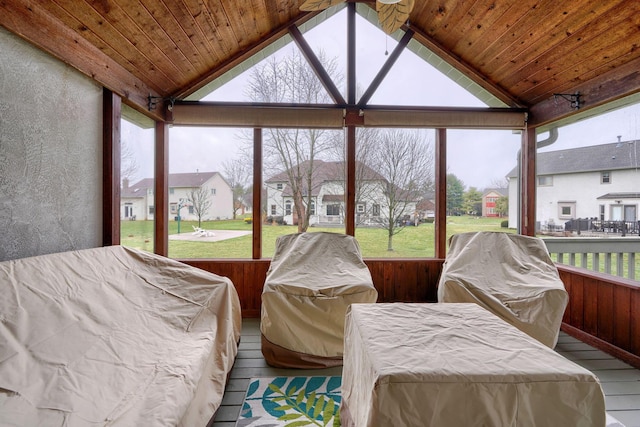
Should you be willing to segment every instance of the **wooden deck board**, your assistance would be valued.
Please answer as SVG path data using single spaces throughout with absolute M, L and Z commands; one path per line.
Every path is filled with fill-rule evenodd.
M 596 374 L 600 380 L 605 394 L 607 412 L 628 427 L 640 427 L 640 370 L 634 368 L 629 365 L 566 334 L 561 332 L 556 349 L 559 353 Z M 234 427 L 250 378 L 256 377 L 310 375 L 341 375 L 341 367 L 316 370 L 300 370 L 278 369 L 270 367 L 265 362 L 260 350 L 260 340 L 259 319 L 244 319 L 242 335 L 238 356 L 233 367 L 222 404 L 209 427 Z

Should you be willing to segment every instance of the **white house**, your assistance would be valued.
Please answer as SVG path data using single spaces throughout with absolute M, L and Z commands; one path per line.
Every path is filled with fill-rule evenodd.
M 175 219 L 178 215 L 179 208 L 181 220 L 198 220 L 197 210 L 189 200 L 192 191 L 202 189 L 204 199 L 209 201 L 210 205 L 203 215 L 201 220 L 229 219 L 233 218 L 233 193 L 230 186 L 219 172 L 197 172 L 195 173 L 183 173 L 169 174 L 169 207 L 170 219 Z M 121 191 L 121 218 L 127 220 L 154 220 L 155 205 L 154 200 L 154 178 L 146 178 L 129 187 L 127 179 L 123 180 L 123 187 Z
M 550 224 L 562 225 L 570 219 L 585 218 L 594 218 L 607 221 L 637 221 L 640 198 L 640 141 L 634 140 L 539 153 L 537 155 L 537 222 L 543 226 Z M 509 186 L 509 227 L 516 228 L 518 196 L 517 167 L 508 174 Z
M 393 204 L 395 208 L 391 215 L 389 199 L 386 195 L 391 184 L 381 175 L 362 163 L 358 163 L 357 167 L 356 202 L 356 225 L 376 225 L 384 222 L 390 217 L 394 218 L 398 216 L 413 220 L 416 213 L 417 198 L 409 196 L 407 191 L 396 188 L 392 191 L 400 201 Z M 314 160 L 311 184 L 311 208 L 310 225 L 321 225 L 344 224 L 345 202 L 344 162 L 339 161 L 333 162 Z M 273 176 L 265 181 L 267 206 L 267 217 L 281 217 L 288 224 L 297 224 L 297 215 L 295 211 L 293 194 L 288 175 L 286 171 Z M 304 162 L 299 166 L 303 176 L 309 171 L 309 162 Z M 305 189 L 304 199 L 305 203 L 310 192 Z

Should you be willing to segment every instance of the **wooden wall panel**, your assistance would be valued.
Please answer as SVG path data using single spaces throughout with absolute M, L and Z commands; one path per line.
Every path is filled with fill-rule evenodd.
M 583 288 L 584 292 L 583 309 L 583 317 L 584 319 L 583 330 L 591 335 L 598 336 L 598 295 L 597 280 L 584 280 L 584 284 Z
M 613 343 L 614 337 L 614 324 L 613 320 L 614 310 L 613 285 L 610 283 L 598 281 L 597 284 L 597 336 L 606 341 Z
M 437 283 L 442 267 L 443 260 L 431 259 L 408 259 L 402 260 L 372 259 L 365 261 L 370 270 L 374 284 L 379 293 L 378 302 L 436 302 Z M 261 296 L 263 286 L 269 266 L 270 260 L 207 260 L 187 259 L 182 261 L 188 264 L 216 274 L 230 278 L 234 284 L 238 292 L 244 317 L 255 318 L 260 316 Z
M 631 306 L 631 292 L 629 288 L 623 287 L 613 287 L 613 323 L 614 329 L 613 334 L 613 344 L 622 348 L 630 348 L 631 342 L 630 338 Z
M 640 356 L 640 292 L 632 292 L 630 299 L 630 313 L 633 314 L 629 322 L 630 332 L 630 341 L 629 350 L 634 354 Z

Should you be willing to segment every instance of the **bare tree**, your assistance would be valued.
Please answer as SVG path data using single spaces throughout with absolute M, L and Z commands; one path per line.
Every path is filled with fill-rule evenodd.
M 387 230 L 388 242 L 387 251 L 393 251 L 393 236 L 399 233 L 403 228 L 406 219 L 416 219 L 411 217 L 416 215 L 415 205 L 424 195 L 428 191 L 433 188 L 433 170 L 434 152 L 432 144 L 422 132 L 409 130 L 393 129 L 383 132 L 372 156 L 372 168 L 385 178 L 385 187 L 383 191 L 383 203 L 380 207 L 380 213 L 376 220 L 379 226 Z
M 236 219 L 237 214 L 244 204 L 244 197 L 248 194 L 251 162 L 250 164 L 240 158 L 236 158 L 223 162 L 223 169 L 225 176 L 225 178 L 231 187 L 233 194 L 233 208 L 233 219 Z
M 120 172 L 122 183 L 126 178 L 127 182 L 132 182 L 134 181 L 139 170 L 139 165 L 135 153 L 128 140 L 123 139 L 121 142 L 121 170 Z
M 198 218 L 198 227 L 202 226 L 201 225 L 202 219 L 212 204 L 209 191 L 206 187 L 198 187 L 191 190 L 188 195 L 187 200 L 193 207 L 194 212 Z
M 264 136 L 263 163 L 266 173 L 286 172 L 288 183 L 293 201 L 294 217 L 297 222 L 299 233 L 307 230 L 311 213 L 307 207 L 311 205 L 313 189 L 314 161 L 321 159 L 330 153 L 330 146 L 327 129 L 267 129 Z M 273 57 L 268 58 L 263 65 L 254 68 L 251 75 L 247 95 L 256 102 L 317 104 L 331 102 L 326 90 L 301 54 L 296 50 L 290 55 L 280 59 Z M 327 72 L 333 77 L 336 84 L 341 78 L 336 71 L 336 59 L 328 60 L 322 52 L 317 56 Z

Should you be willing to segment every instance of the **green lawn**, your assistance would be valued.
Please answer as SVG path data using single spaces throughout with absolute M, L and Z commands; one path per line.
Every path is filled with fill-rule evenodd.
M 418 257 L 433 257 L 435 252 L 434 224 L 422 224 L 417 227 L 406 227 L 398 234 L 393 237 L 394 251 L 387 251 L 387 230 L 372 228 L 356 228 L 356 236 L 364 257 L 395 257 L 399 258 Z M 181 241 L 169 240 L 169 256 L 173 258 L 251 258 L 252 235 L 216 242 Z M 121 227 L 121 244 L 153 252 L 153 221 L 123 221 Z M 447 218 L 447 235 L 471 231 L 498 231 L 515 232 L 499 226 L 503 219 L 457 216 Z M 263 225 L 263 258 L 270 258 L 274 252 L 276 237 L 297 232 L 296 226 Z M 209 230 L 237 230 L 252 231 L 252 225 L 240 220 L 212 221 L 203 223 L 202 228 Z M 196 221 L 180 221 L 180 234 L 191 234 L 193 230 L 192 226 L 198 226 Z M 345 232 L 343 228 L 331 228 L 311 227 L 309 231 Z M 178 233 L 178 222 L 169 221 L 169 235 Z

